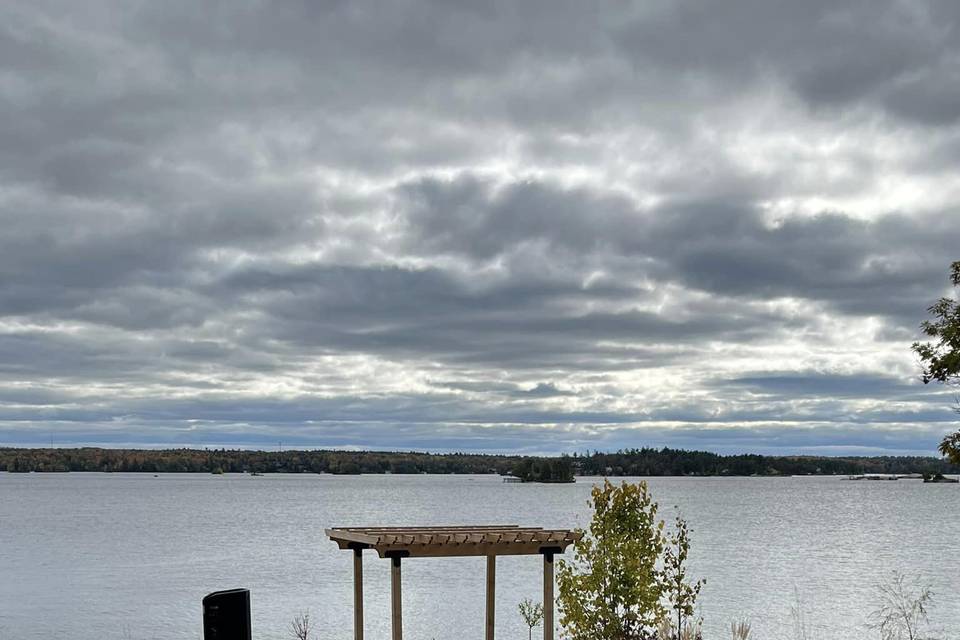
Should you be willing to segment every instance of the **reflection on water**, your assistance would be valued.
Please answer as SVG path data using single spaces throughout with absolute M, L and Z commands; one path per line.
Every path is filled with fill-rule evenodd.
M 587 525 L 590 478 L 571 485 L 508 485 L 491 476 L 239 476 L 120 474 L 0 474 L 0 639 L 69 638 L 75 640 L 200 638 L 201 596 L 219 588 L 246 587 L 252 590 L 254 636 L 257 640 L 286 639 L 289 622 L 301 610 L 320 622 L 318 639 L 351 639 L 351 558 L 323 536 L 324 527 L 353 525 L 510 524 L 565 527 Z M 650 478 L 650 484 L 665 519 L 671 520 L 676 506 L 693 527 L 693 573 L 708 578 L 701 597 L 707 639 L 728 637 L 731 618 L 751 618 L 757 639 L 791 638 L 790 608 L 798 594 L 816 639 L 857 640 L 874 636 L 863 627 L 877 581 L 893 569 L 921 575 L 935 588 L 933 619 L 944 630 L 960 629 L 958 532 L 960 528 L 960 492 L 955 485 L 924 485 L 917 481 L 870 483 L 824 478 Z M 484 562 L 482 558 L 414 559 L 404 563 L 405 637 L 413 639 L 483 637 Z M 515 607 L 522 598 L 540 599 L 540 557 L 509 557 L 498 561 L 498 639 L 527 637 Z M 389 638 L 389 561 L 365 555 L 367 638 Z

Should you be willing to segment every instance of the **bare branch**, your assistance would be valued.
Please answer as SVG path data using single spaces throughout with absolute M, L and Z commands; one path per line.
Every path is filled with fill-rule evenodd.
M 309 613 L 298 613 L 290 623 L 289 636 L 295 640 L 309 640 L 312 628 Z

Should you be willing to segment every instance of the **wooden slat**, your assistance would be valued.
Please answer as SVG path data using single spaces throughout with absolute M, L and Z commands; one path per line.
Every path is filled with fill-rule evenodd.
M 503 530 L 517 529 L 536 530 L 543 529 L 540 527 L 519 527 L 519 525 L 492 525 L 472 526 L 454 525 L 452 526 L 423 526 L 401 527 L 335 527 L 331 529 L 334 531 L 361 531 L 373 533 L 380 532 L 420 532 L 443 531 L 480 531 Z
M 497 524 L 495 525 L 437 525 L 395 526 L 373 527 L 368 526 L 358 527 L 334 527 L 334 529 L 357 529 L 380 530 L 448 530 L 454 529 L 467 530 L 500 529 L 498 528 L 522 528 L 518 524 Z M 522 527 L 525 528 L 542 528 L 540 527 Z
M 413 535 L 439 533 L 466 533 L 470 534 L 491 533 L 534 533 L 548 531 L 541 528 L 507 528 L 485 529 L 447 528 L 413 529 L 396 528 L 392 529 L 371 529 L 356 527 L 358 528 L 327 529 L 328 534 L 333 536 L 349 534 L 359 534 L 371 536 L 388 535 Z
M 463 557 L 495 555 L 499 556 L 520 555 L 538 555 L 545 545 L 539 542 L 530 542 L 528 543 L 517 543 L 502 545 L 474 544 L 453 544 L 401 546 L 393 547 L 387 546 L 374 548 L 380 557 L 386 558 L 392 553 L 401 553 L 408 557 L 414 558 L 421 557 Z M 565 547 L 568 545 L 557 545 L 553 548 Z

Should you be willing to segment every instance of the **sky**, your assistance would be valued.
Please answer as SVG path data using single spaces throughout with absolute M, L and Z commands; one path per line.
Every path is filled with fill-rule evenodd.
M 950 291 L 947 268 L 960 254 L 960 2 L 819 0 L 434 2 L 427 0 L 136 2 L 0 2 L 0 445 L 305 447 L 557 454 L 647 446 L 774 454 L 933 454 L 941 435 L 958 427 L 951 389 L 920 383 L 920 365 L 910 349 L 930 304 Z

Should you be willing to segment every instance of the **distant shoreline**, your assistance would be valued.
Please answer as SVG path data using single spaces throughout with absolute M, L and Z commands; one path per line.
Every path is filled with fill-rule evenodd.
M 337 475 L 380 474 L 487 474 L 513 475 L 518 469 L 547 468 L 561 461 L 577 476 L 765 476 L 834 476 L 872 474 L 959 474 L 960 468 L 936 457 L 908 456 L 885 456 L 865 457 L 765 456 L 754 454 L 724 455 L 701 451 L 644 448 L 561 456 L 533 456 L 490 454 L 317 450 L 260 451 L 217 449 L 168 449 L 24 448 L 0 447 L 0 471 L 23 472 L 243 473 L 325 473 Z

